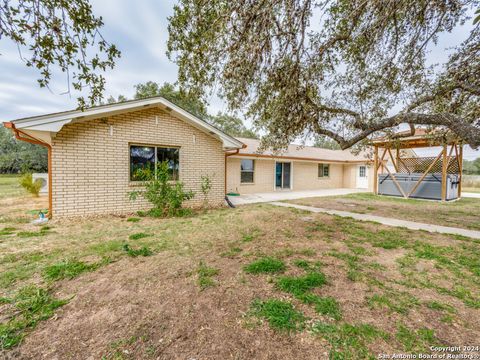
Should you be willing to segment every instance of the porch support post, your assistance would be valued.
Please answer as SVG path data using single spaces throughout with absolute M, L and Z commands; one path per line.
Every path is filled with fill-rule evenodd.
M 447 165 L 448 167 L 447 160 L 447 144 L 443 144 L 442 159 L 442 174 L 441 195 L 441 199 L 442 201 L 446 201 L 447 186 L 446 181 L 447 183 Z
M 374 195 L 378 195 L 378 153 L 378 146 L 375 146 L 374 149 L 374 182 L 373 189 Z
M 459 177 L 458 196 L 460 199 L 462 191 L 463 169 L 463 143 L 461 142 L 458 144 L 459 148 L 458 154 L 459 170 Z

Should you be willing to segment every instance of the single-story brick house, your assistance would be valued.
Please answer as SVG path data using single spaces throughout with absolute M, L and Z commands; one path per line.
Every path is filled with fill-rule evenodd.
M 130 201 L 128 194 L 142 185 L 135 177 L 134 170 L 147 164 L 152 165 L 164 160 L 169 161 L 172 179 L 178 179 L 198 195 L 186 205 L 197 206 L 203 201 L 200 191 L 201 175 L 207 175 L 213 180 L 209 201 L 213 206 L 223 204 L 226 192 L 248 193 L 329 188 L 372 188 L 368 159 L 363 156 L 356 156 L 347 151 L 292 146 L 280 155 L 267 152 L 261 154 L 257 152 L 258 140 L 234 138 L 165 99 L 162 96 L 94 107 L 83 111 L 77 110 L 19 119 L 3 123 L 15 133 L 17 139 L 46 146 L 49 154 L 49 199 L 50 215 L 60 216 L 83 215 L 99 213 L 127 213 L 149 206 L 142 200 Z

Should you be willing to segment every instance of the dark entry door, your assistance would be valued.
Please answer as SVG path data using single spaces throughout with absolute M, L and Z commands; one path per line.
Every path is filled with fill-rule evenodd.
M 291 183 L 290 185 L 291 171 L 291 163 L 289 162 L 277 162 L 276 165 L 276 169 L 275 184 L 277 189 L 290 189 Z

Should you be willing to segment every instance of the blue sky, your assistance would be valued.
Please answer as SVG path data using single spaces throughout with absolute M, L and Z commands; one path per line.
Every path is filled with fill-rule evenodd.
M 107 40 L 117 45 L 122 52 L 122 56 L 118 61 L 114 69 L 106 73 L 106 96 L 112 95 L 116 97 L 120 94 L 132 97 L 134 92 L 133 86 L 138 83 L 147 81 L 166 82 L 175 82 L 177 78 L 177 68 L 165 55 L 168 35 L 167 26 L 167 17 L 172 15 L 174 1 L 143 0 L 139 1 L 91 0 L 95 14 L 104 17 L 105 26 L 102 32 Z M 67 89 L 66 77 L 61 73 L 54 74 L 50 89 L 40 89 L 35 81 L 38 77 L 35 70 L 26 68 L 20 60 L 17 47 L 3 38 L 0 42 L 0 121 L 76 108 L 76 97 L 73 93 L 71 97 L 64 94 Z M 469 30 L 467 26 L 440 38 L 439 46 L 432 49 L 428 60 L 432 63 L 443 62 L 449 53 L 445 49 L 456 45 L 460 39 L 464 39 Z M 211 113 L 226 110 L 226 106 L 217 98 L 212 98 L 209 107 Z M 470 149 L 466 149 L 466 158 L 471 159 L 480 156 L 480 152 L 474 152 Z

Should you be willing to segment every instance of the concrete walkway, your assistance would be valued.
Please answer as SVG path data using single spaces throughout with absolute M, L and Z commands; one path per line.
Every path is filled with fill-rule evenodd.
M 348 217 L 362 221 L 370 221 L 379 223 L 385 225 L 397 227 L 402 227 L 414 230 L 424 230 L 428 232 L 435 232 L 439 233 L 460 235 L 472 238 L 480 239 L 480 231 L 477 231 L 437 225 L 421 223 L 410 221 L 384 217 L 374 215 L 353 213 L 351 212 L 327 209 L 301 205 L 279 202 L 271 202 L 272 205 L 287 207 L 291 207 L 316 213 L 324 213 L 344 217 Z
M 480 193 L 466 192 L 462 192 L 462 197 L 471 198 L 479 198 L 480 200 Z
M 367 191 L 366 189 L 358 189 L 337 188 L 333 189 L 322 189 L 318 190 L 296 191 L 281 191 L 265 193 L 246 194 L 238 196 L 229 196 L 229 200 L 235 205 L 240 205 L 287 200 L 292 200 L 304 198 L 334 196 L 338 196 Z

